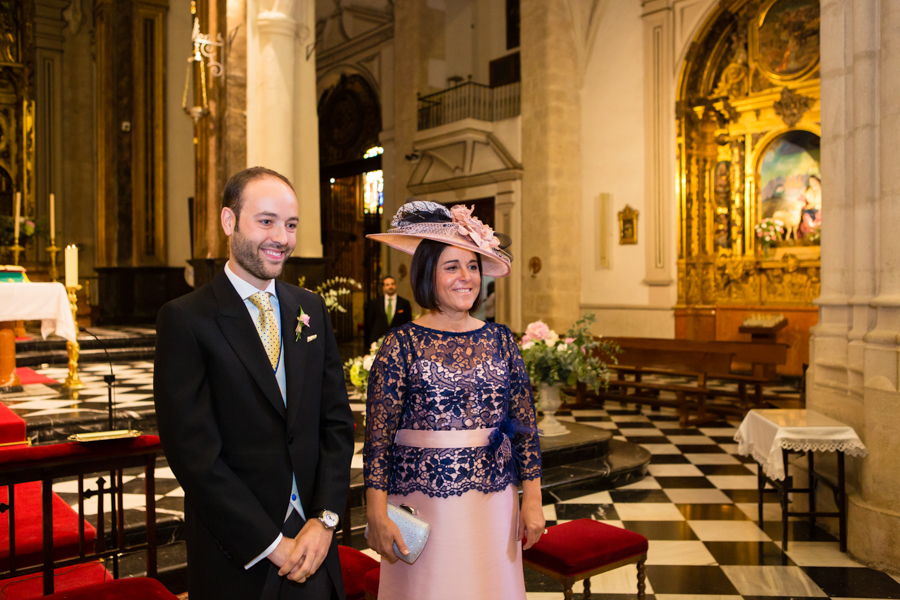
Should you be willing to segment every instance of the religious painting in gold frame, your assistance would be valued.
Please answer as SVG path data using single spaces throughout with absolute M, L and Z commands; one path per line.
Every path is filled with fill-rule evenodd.
M 632 209 L 627 203 L 623 210 L 618 212 L 619 230 L 619 244 L 624 245 L 637 244 L 637 219 L 640 211 Z
M 819 0 L 770 0 L 763 4 L 757 18 L 757 27 L 750 29 L 750 47 L 751 55 L 758 69 L 769 78 L 776 81 L 788 81 L 800 79 L 814 71 L 819 65 L 820 25 L 820 9 Z
M 822 196 L 820 164 L 820 137 L 816 133 L 799 128 L 780 133 L 763 146 L 757 167 L 757 180 L 759 184 L 758 220 L 770 218 L 776 219 L 784 224 L 784 243 L 812 244 L 820 237 Z

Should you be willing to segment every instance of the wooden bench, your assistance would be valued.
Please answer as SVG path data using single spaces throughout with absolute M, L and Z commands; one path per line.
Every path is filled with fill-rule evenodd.
M 706 352 L 683 352 L 673 355 L 658 351 L 641 349 L 637 350 L 626 350 L 619 356 L 622 364 L 609 367 L 617 376 L 609 382 L 609 390 L 596 395 L 608 399 L 618 399 L 623 405 L 629 401 L 650 405 L 654 407 L 669 406 L 676 408 L 680 416 L 680 426 L 685 427 L 707 423 L 720 418 L 709 414 L 710 406 L 707 400 L 710 390 L 707 384 L 708 372 L 718 370 L 731 363 L 731 355 Z M 643 376 L 655 374 L 684 378 L 684 382 L 649 382 Z M 660 397 L 660 392 L 672 392 L 676 399 L 670 400 Z
M 617 399 L 624 403 L 630 401 L 659 406 L 672 406 L 678 409 L 682 428 L 715 420 L 709 413 L 743 415 L 751 408 L 761 406 L 763 401 L 762 386 L 776 382 L 775 366 L 786 363 L 787 345 L 752 342 L 726 342 L 645 338 L 606 338 L 619 345 L 623 352 L 617 356 L 618 364 L 609 365 L 616 375 L 609 385 L 610 391 L 592 394 L 583 385 L 565 391 L 576 397 L 576 405 L 584 405 L 588 397 Z M 682 377 L 690 380 L 682 383 L 669 382 L 653 383 L 644 381 L 643 376 L 653 374 Z M 737 383 L 737 391 L 709 389 L 707 382 L 711 377 Z M 733 373 L 734 363 L 752 365 L 752 372 L 748 374 Z M 677 398 L 673 401 L 658 398 L 661 391 L 673 392 Z M 708 401 L 717 398 L 737 398 L 737 402 L 713 403 Z M 689 416 L 692 408 L 696 408 L 696 417 Z M 748 388 L 753 388 L 753 397 L 749 395 Z M 627 394 L 628 389 L 634 389 L 634 394 Z

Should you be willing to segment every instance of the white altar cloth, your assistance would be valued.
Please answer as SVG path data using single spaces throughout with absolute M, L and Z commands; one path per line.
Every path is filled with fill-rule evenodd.
M 65 287 L 60 283 L 36 283 L 2 282 L 0 286 L 0 321 L 31 320 L 41 320 L 41 332 L 44 339 L 53 332 L 71 342 L 77 342 L 77 331 Z
M 785 468 L 783 462 L 783 449 L 801 452 L 812 451 L 829 452 L 840 451 L 852 456 L 865 457 L 868 452 L 853 428 L 822 414 L 804 409 L 755 409 L 748 413 L 734 437 L 739 445 L 739 452 L 743 455 L 751 455 L 762 467 L 766 475 L 773 480 L 784 480 Z

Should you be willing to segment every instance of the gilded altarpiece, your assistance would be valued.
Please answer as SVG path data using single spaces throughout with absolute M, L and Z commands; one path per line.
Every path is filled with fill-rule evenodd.
M 34 121 L 35 117 L 34 60 L 34 0 L 0 0 L 0 215 L 12 215 L 14 193 L 22 192 L 23 201 L 22 214 L 28 216 L 35 215 L 35 140 Z
M 809 308 L 820 291 L 818 228 L 821 222 L 821 175 L 818 171 L 818 140 L 820 133 L 819 8 L 818 0 L 736 0 L 721 3 L 692 43 L 681 72 L 676 110 L 677 128 L 679 237 L 677 330 L 681 337 L 720 339 L 730 336 L 716 310 L 732 309 L 735 332 L 741 314 Z M 775 243 L 764 249 L 753 230 L 764 218 L 778 218 L 786 230 Z M 760 184 L 765 173 L 770 181 L 764 188 Z

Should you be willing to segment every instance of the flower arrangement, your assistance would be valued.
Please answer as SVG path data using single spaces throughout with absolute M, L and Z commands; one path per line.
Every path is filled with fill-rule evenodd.
M 763 249 L 767 249 L 782 239 L 785 233 L 785 228 L 784 224 L 781 220 L 772 218 L 765 218 L 755 225 L 754 230 L 755 234 L 758 239 L 760 244 Z
M 594 314 L 590 313 L 579 319 L 563 338 L 541 321 L 530 323 L 521 341 L 521 351 L 532 385 L 536 387 L 541 383 L 551 385 L 559 383 L 571 385 L 581 382 L 592 388 L 596 392 L 607 385 L 610 377 L 608 366 L 597 354 L 599 349 L 614 362 L 616 354 L 620 351 L 616 343 L 605 341 L 597 341 L 588 329 L 597 320 Z
M 329 311 L 333 310 L 339 312 L 345 313 L 346 309 L 340 304 L 340 297 L 348 295 L 353 291 L 347 287 L 362 290 L 362 285 L 353 279 L 344 277 L 335 277 L 324 282 L 315 289 L 315 292 L 323 297 L 326 307 Z
M 20 225 L 19 238 L 19 243 L 23 245 L 36 234 L 41 235 L 46 233 L 43 223 L 37 222 L 33 219 L 20 216 L 19 221 Z M 14 242 L 14 217 L 10 216 L 2 216 L 0 219 L 0 246 L 12 246 Z
M 348 360 L 344 363 L 345 376 L 359 393 L 364 395 L 366 392 L 369 374 L 376 355 L 384 340 L 384 336 L 372 343 L 369 349 L 369 353 L 363 356 L 352 358 Z

